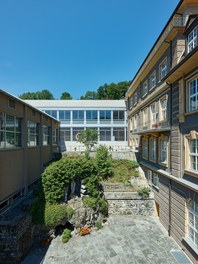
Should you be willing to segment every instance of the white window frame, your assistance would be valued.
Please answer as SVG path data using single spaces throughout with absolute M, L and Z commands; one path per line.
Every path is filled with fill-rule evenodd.
M 147 95 L 148 91 L 148 81 L 146 80 L 143 84 L 143 97 Z
M 156 106 L 156 102 L 154 102 L 154 103 L 150 105 L 151 119 L 151 127 L 152 127 L 157 124 L 157 115 Z
M 148 126 L 148 107 L 147 107 L 143 109 L 143 129 L 146 129 Z
M 167 166 L 168 164 L 168 150 L 169 146 L 168 141 L 168 137 L 163 135 L 159 137 L 159 163 L 161 163 L 163 165 Z
M 198 177 L 198 131 L 192 130 L 189 134 L 185 135 L 184 134 L 184 138 L 185 156 L 185 171 L 186 173 L 196 177 Z M 196 151 L 194 152 L 192 152 L 191 142 L 193 141 L 194 140 L 196 141 L 196 145 L 195 147 Z M 192 159 L 196 160 L 195 161 L 195 169 L 193 168 L 192 163 Z
M 138 104 L 137 103 L 137 92 L 135 92 L 134 95 L 134 105 Z
M 191 112 L 197 110 L 198 110 L 198 77 L 197 77 L 195 78 L 194 78 L 188 82 L 189 98 L 189 112 Z M 194 101 L 194 106 L 192 105 L 193 103 Z
M 190 170 L 194 171 L 198 173 L 198 139 L 189 139 L 189 148 L 190 154 L 189 152 L 190 158 Z M 194 144 L 193 149 L 195 149 L 195 152 L 192 151 L 192 144 Z
M 156 137 L 152 137 L 150 138 L 149 139 L 149 143 L 150 151 L 149 160 L 153 161 L 151 162 L 156 162 L 157 160 L 157 139 Z
M 159 70 L 160 74 L 160 80 L 162 80 L 167 74 L 168 67 L 167 62 L 167 58 L 165 58 L 162 62 L 159 67 L 160 67 L 160 72 Z
M 167 101 L 167 96 L 166 96 L 160 99 L 160 105 L 159 109 L 160 108 L 159 114 L 159 118 L 160 120 L 158 121 L 162 122 L 167 121 L 167 105 L 168 99 Z M 165 102 L 165 105 L 163 105 L 163 102 Z
M 150 90 L 154 88 L 156 85 L 156 71 L 155 71 L 151 74 L 150 79 Z
M 187 41 L 187 51 L 188 53 L 192 51 L 197 45 L 197 27 L 196 27 L 188 34 Z
M 149 138 L 146 137 L 142 138 L 142 156 L 144 159 L 148 159 L 148 153 L 149 155 L 148 148 L 148 139 Z
M 198 205 L 195 201 L 191 200 L 190 199 L 188 206 L 188 238 L 198 250 L 198 230 L 197 226 L 198 220 Z

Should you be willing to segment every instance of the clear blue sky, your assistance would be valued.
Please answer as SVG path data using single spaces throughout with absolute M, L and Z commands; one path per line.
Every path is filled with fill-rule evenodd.
M 73 0 L 0 0 L 0 87 L 5 90 L 17 96 L 25 92 L 34 92 L 48 89 L 58 100 L 64 91 L 69 92 L 74 99 L 79 99 L 87 90 L 96 91 L 99 86 L 105 83 L 127 81 L 132 79 L 156 40 L 180 0 Z

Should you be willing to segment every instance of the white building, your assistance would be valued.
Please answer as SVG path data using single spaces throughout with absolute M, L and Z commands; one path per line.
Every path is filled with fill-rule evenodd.
M 127 125 L 126 106 L 124 100 L 24 100 L 28 103 L 50 115 L 56 118 L 60 121 L 60 144 L 63 152 L 65 150 L 71 151 L 76 150 L 84 150 L 84 146 L 77 142 L 77 134 L 87 128 L 95 129 L 98 131 L 99 139 L 98 144 L 104 144 L 116 151 L 117 150 L 123 150 L 127 148 Z

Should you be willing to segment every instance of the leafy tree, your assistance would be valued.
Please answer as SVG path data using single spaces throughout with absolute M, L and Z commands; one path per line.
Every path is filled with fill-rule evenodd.
M 72 95 L 71 97 L 70 93 L 66 92 L 63 92 L 60 98 L 62 100 L 72 100 Z
M 87 129 L 79 133 L 78 138 L 78 142 L 83 143 L 86 147 L 87 149 L 91 149 L 96 143 L 97 145 L 98 137 L 98 132 L 96 130 L 92 129 Z
M 83 100 L 94 100 L 98 98 L 98 96 L 97 92 L 93 91 L 87 91 L 84 96 L 81 96 L 80 99 Z
M 54 98 L 52 94 L 52 93 L 47 90 L 41 90 L 43 91 L 31 92 L 27 92 L 20 95 L 19 94 L 19 98 L 23 99 L 24 100 L 53 100 Z
M 108 153 L 108 149 L 105 145 L 101 145 L 97 148 L 95 160 L 96 160 L 96 166 L 98 173 L 99 177 L 102 177 L 103 179 L 107 178 L 112 175 L 112 155 Z

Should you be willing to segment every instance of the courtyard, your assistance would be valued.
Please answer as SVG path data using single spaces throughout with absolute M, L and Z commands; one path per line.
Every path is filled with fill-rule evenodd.
M 75 236 L 70 239 L 68 243 L 64 244 L 60 241 L 60 237 L 58 236 L 54 239 L 48 249 L 45 248 L 41 249 L 35 248 L 26 258 L 21 264 L 83 264 L 136 264 L 187 264 L 191 263 L 171 237 L 168 237 L 167 233 L 157 218 L 153 217 L 133 216 L 127 216 L 115 215 L 109 217 L 103 228 L 97 231 L 94 231 L 89 235 L 83 237 Z

